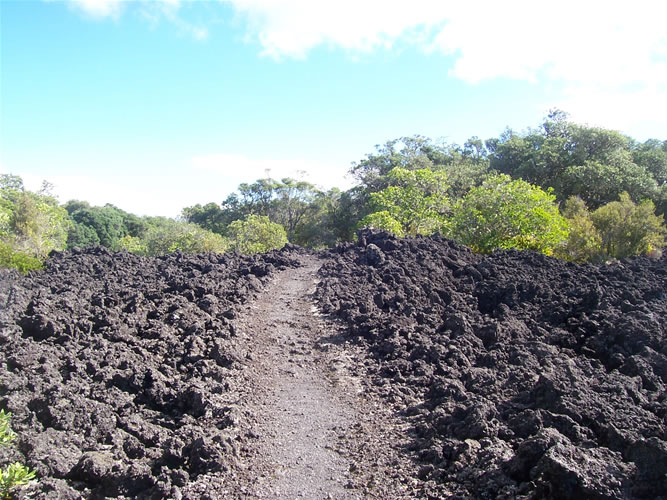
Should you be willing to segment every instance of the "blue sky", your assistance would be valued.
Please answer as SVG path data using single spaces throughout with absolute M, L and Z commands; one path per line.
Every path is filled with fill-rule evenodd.
M 405 135 L 419 134 L 460 144 L 474 134 L 484 139 L 499 135 L 507 125 L 517 130 L 537 125 L 550 107 L 565 109 L 576 121 L 618 129 L 637 139 L 667 138 L 667 30 L 663 29 L 667 10 L 660 1 L 616 2 L 558 2 L 548 6 L 532 1 L 413 2 L 268 0 L 151 1 L 95 0 L 0 0 L 1 57 L 0 62 L 0 171 L 19 174 L 33 190 L 45 179 L 53 183 L 61 201 L 81 198 L 95 204 L 111 203 L 136 214 L 176 216 L 184 206 L 222 200 L 241 182 L 251 182 L 269 172 L 276 178 L 306 171 L 306 179 L 324 187 L 349 187 L 353 181 L 345 176 L 350 164 L 373 152 L 375 145 Z

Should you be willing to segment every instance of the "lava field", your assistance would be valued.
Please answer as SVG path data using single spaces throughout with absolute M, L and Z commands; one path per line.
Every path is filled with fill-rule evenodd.
M 417 480 L 441 485 L 458 498 L 551 498 L 556 499 L 667 498 L 667 259 L 634 258 L 602 265 L 577 265 L 530 252 L 502 251 L 484 257 L 439 236 L 398 239 L 385 234 L 363 231 L 358 241 L 320 252 L 319 282 L 314 298 L 324 316 L 343 328 L 345 337 L 367 353 L 365 390 L 376 392 L 409 427 L 409 446 L 402 451 L 418 463 Z M 17 492 L 18 498 L 218 498 L 206 485 L 236 468 L 240 446 L 234 384 L 254 350 L 253 337 L 238 332 L 235 325 L 244 304 L 249 304 L 276 274 L 298 266 L 302 248 L 291 247 L 258 256 L 177 254 L 150 259 L 98 248 L 54 254 L 44 270 L 24 275 L 0 269 L 0 407 L 12 412 L 17 445 L 0 449 L 0 465 L 17 460 L 35 469 L 39 481 Z
M 323 311 L 342 318 L 352 336 L 364 345 L 374 359 L 374 384 L 415 425 L 412 449 L 424 463 L 419 473 L 421 479 L 446 483 L 460 498 L 667 498 L 667 260 L 631 259 L 599 266 L 568 263 L 531 252 L 504 251 L 483 257 L 440 237 L 402 239 L 366 232 L 360 234 L 359 244 L 338 245 L 322 268 L 318 297 Z

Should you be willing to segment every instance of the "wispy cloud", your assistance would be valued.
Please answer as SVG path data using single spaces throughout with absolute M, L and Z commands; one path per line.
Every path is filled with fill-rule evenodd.
M 69 0 L 69 4 L 74 8 L 94 18 L 118 17 L 122 11 L 124 2 L 121 0 Z
M 322 46 L 341 49 L 353 57 L 403 45 L 412 46 L 425 53 L 446 55 L 451 76 L 471 84 L 497 79 L 517 80 L 549 85 L 560 104 L 582 119 L 596 122 L 604 119 L 615 102 L 622 102 L 623 114 L 615 114 L 609 125 L 622 128 L 631 122 L 644 121 L 653 123 L 667 131 L 667 116 L 658 104 L 667 101 L 667 30 L 663 27 L 667 14 L 667 3 L 661 0 L 638 0 L 631 4 L 624 0 L 562 0 L 558 2 L 536 2 L 532 0 L 470 0 L 463 2 L 416 0 L 409 2 L 390 0 L 218 0 L 218 5 L 231 7 L 248 40 L 259 45 L 261 54 L 277 60 L 288 58 L 304 59 L 314 49 Z M 163 0 L 126 2 L 122 0 L 69 0 L 72 4 L 96 17 L 119 16 L 128 5 L 141 5 L 157 19 L 165 19 L 196 40 L 208 37 L 208 27 L 189 24 L 179 13 L 185 4 L 196 5 L 190 0 Z
M 640 0 L 631 4 L 618 0 L 563 0 L 559 2 L 536 2 L 532 0 L 471 0 L 464 2 L 439 2 L 416 0 L 411 2 L 342 0 L 313 2 L 306 0 L 225 0 L 246 18 L 249 37 L 259 43 L 263 54 L 275 58 L 303 58 L 317 46 L 339 47 L 354 55 L 392 47 L 398 44 L 409 44 L 426 53 L 440 53 L 451 58 L 451 76 L 472 84 L 500 78 L 546 84 L 562 90 L 559 102 L 580 119 L 598 122 L 608 118 L 616 103 L 621 103 L 608 125 L 622 128 L 636 121 L 648 121 L 667 131 L 667 117 L 659 104 L 667 101 L 667 30 L 663 27 L 667 14 L 667 3 L 659 0 Z
M 75 9 L 93 18 L 99 19 L 110 18 L 118 19 L 130 8 L 137 9 L 144 18 L 152 25 L 156 25 L 163 20 L 167 21 L 174 25 L 180 32 L 197 40 L 202 40 L 208 37 L 208 27 L 189 22 L 179 15 L 179 11 L 184 2 L 180 0 L 68 0 L 69 4 Z M 192 3 L 192 0 L 183 0 L 187 3 Z

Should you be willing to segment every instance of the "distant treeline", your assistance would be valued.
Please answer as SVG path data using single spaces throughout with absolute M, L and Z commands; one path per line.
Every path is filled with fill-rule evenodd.
M 387 230 L 399 236 L 440 233 L 484 253 L 500 248 L 532 249 L 573 261 L 597 261 L 640 254 L 658 255 L 665 243 L 664 215 L 667 208 L 667 140 L 636 141 L 616 131 L 574 124 L 563 111 L 552 111 L 538 127 L 519 133 L 507 128 L 499 137 L 483 140 L 473 137 L 461 145 L 442 143 L 418 135 L 391 140 L 352 165 L 350 172 L 359 183 L 347 192 L 335 188 L 325 191 L 303 180 L 266 178 L 242 185 L 223 201 L 184 208 L 178 220 L 161 217 L 138 217 L 113 206 L 92 207 L 86 202 L 71 200 L 61 206 L 51 195 L 47 184 L 37 193 L 26 191 L 19 176 L 3 175 L 0 181 L 0 264 L 27 269 L 37 267 L 50 250 L 99 245 L 150 256 L 173 252 L 259 252 L 283 246 L 287 241 L 303 246 L 317 248 L 351 240 L 359 227 L 370 226 Z

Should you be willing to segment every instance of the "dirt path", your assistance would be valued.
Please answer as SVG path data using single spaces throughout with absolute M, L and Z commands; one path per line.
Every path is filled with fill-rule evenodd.
M 399 430 L 389 411 L 365 393 L 361 380 L 353 372 L 359 360 L 353 347 L 340 342 L 334 327 L 320 317 L 312 299 L 320 262 L 314 257 L 303 257 L 303 267 L 284 271 L 248 309 L 238 322 L 239 333 L 251 339 L 254 345 L 247 369 L 245 414 L 248 420 L 248 446 L 241 450 L 240 462 L 245 480 L 237 493 L 242 498 L 293 498 L 316 499 L 396 498 L 407 497 L 412 487 L 413 468 L 397 450 Z

